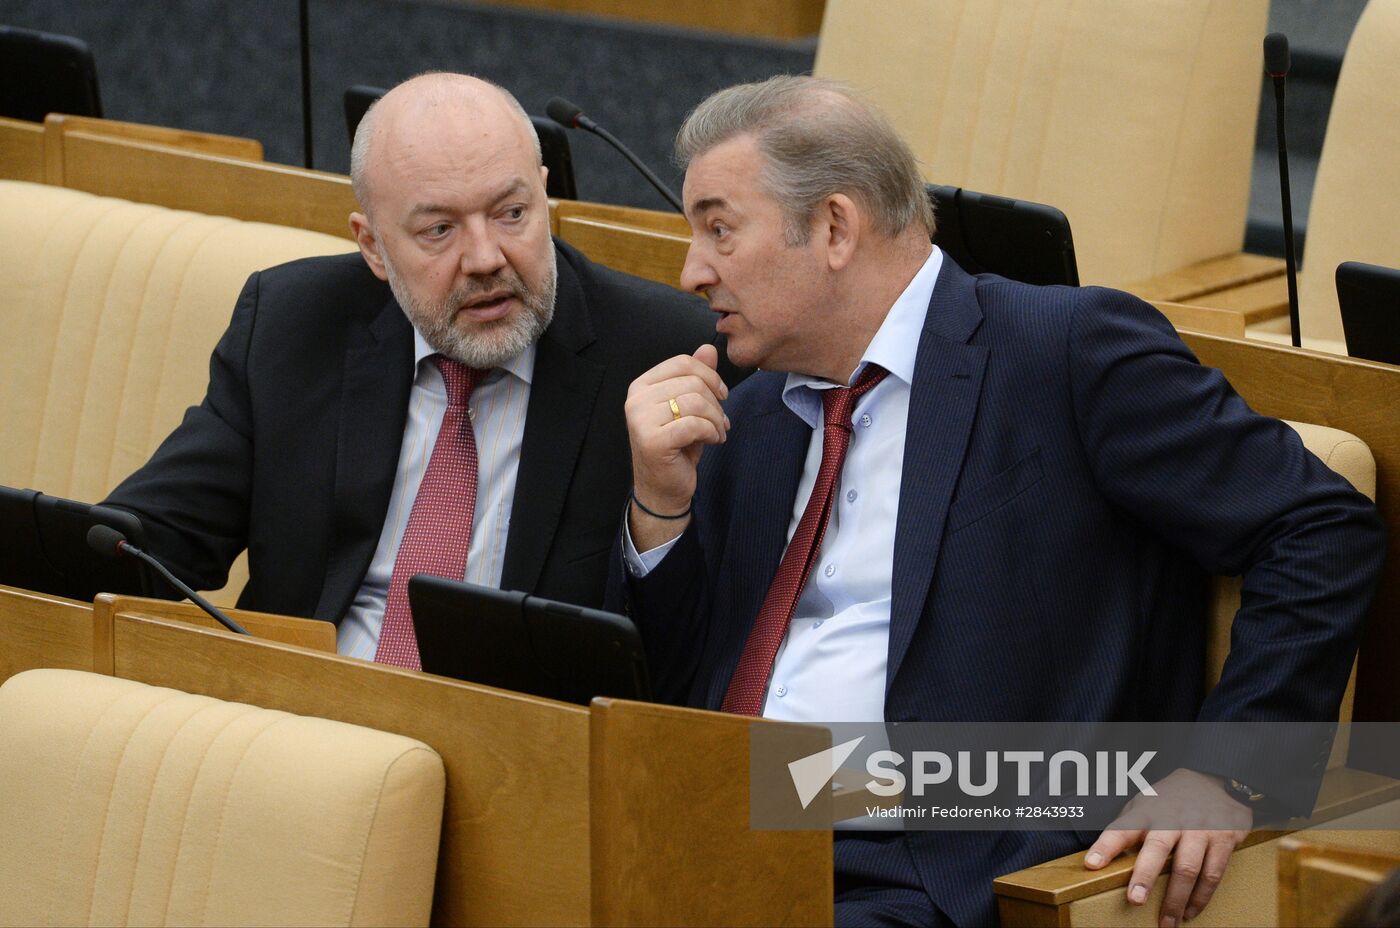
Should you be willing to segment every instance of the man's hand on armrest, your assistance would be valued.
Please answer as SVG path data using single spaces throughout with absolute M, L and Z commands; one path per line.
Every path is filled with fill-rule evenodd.
M 1227 794 L 1221 778 L 1180 768 L 1152 786 L 1158 796 L 1140 795 L 1129 802 L 1117 819 L 1106 828 L 1086 854 L 1085 867 L 1098 870 L 1130 848 L 1141 845 L 1127 890 L 1129 903 L 1143 905 L 1170 856 L 1171 870 L 1159 916 L 1162 928 L 1174 928 L 1184 919 L 1194 918 L 1206 907 L 1222 878 L 1233 851 L 1247 835 L 1253 823 L 1253 811 Z M 1182 829 L 1183 822 L 1219 825 L 1211 829 Z

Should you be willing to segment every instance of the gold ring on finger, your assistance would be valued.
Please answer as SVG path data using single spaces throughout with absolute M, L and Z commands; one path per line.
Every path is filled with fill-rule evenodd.
M 679 420 L 682 416 L 682 413 L 678 403 L 677 398 L 673 396 L 668 401 L 673 421 Z

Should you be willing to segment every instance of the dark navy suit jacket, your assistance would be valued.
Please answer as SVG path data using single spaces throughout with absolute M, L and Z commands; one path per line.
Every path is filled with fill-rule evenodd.
M 1371 503 L 1309 453 L 1289 426 L 1253 413 L 1217 370 L 1201 366 L 1158 312 L 1128 294 L 1097 288 L 1033 287 L 989 275 L 971 277 L 945 256 L 920 341 L 911 393 L 894 556 L 885 711 L 886 721 L 1334 720 L 1385 549 L 1383 527 Z M 726 444 L 709 448 L 702 459 L 693 523 L 660 565 L 644 579 L 612 587 L 641 629 L 657 687 L 666 699 L 717 710 L 755 615 L 781 557 L 811 430 L 782 403 L 783 374 L 758 373 L 734 390 L 725 407 L 733 425 Z M 994 921 L 991 878 L 1082 846 L 1072 832 L 913 832 L 908 837 L 919 878 L 938 906 L 960 924 Z M 1220 683 L 1203 699 L 1206 575 L 1244 575 L 1243 605 L 1233 625 L 1233 647 Z M 1252 757 L 1239 760 L 1247 769 L 1216 770 L 1268 791 L 1271 779 Z

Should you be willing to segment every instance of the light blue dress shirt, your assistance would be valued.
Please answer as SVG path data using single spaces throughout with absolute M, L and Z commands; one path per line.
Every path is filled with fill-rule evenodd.
M 847 382 L 852 385 L 869 362 L 884 367 L 890 375 L 859 399 L 853 413 L 854 430 L 835 492 L 836 501 L 817 562 L 799 599 L 789 628 L 777 654 L 763 710 L 764 717 L 801 722 L 872 722 L 883 721 L 892 583 L 892 568 L 908 409 L 918 344 L 943 257 L 937 246 L 895 302 Z M 789 374 L 783 395 L 784 403 L 813 429 L 787 532 L 790 541 L 803 514 L 819 469 L 824 434 L 821 391 L 836 386 L 808 375 Z M 675 541 L 638 555 L 628 536 L 624 548 L 632 574 L 642 577 L 660 563 Z

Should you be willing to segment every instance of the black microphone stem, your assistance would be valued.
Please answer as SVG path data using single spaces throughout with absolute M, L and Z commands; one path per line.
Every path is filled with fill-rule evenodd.
M 309 21 L 308 0 L 299 0 L 299 25 L 303 137 L 305 168 L 314 169 L 311 87 L 311 63 L 309 43 Z
M 658 177 L 615 137 L 607 130 L 595 123 L 584 127 L 598 135 L 614 147 L 642 174 L 676 211 L 683 214 L 684 210 L 681 202 Z
M 1284 78 L 1276 75 L 1273 79 L 1276 107 L 1276 127 L 1284 225 L 1286 270 L 1292 346 L 1301 348 L 1299 307 L 1297 289 L 1297 273 L 1291 203 L 1291 196 L 1285 136 L 1284 89 Z
M 221 623 L 231 631 L 243 635 L 251 634 L 239 624 L 224 614 L 195 591 L 180 581 L 158 560 L 128 542 L 123 541 L 120 546 L 127 552 L 137 557 L 147 564 L 154 567 L 168 582 L 198 606 Z

